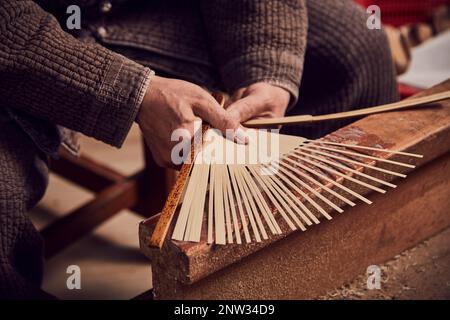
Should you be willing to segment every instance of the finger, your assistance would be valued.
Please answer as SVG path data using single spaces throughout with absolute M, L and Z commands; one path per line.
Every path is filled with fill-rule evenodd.
M 239 127 L 239 122 L 232 118 L 212 97 L 202 100 L 193 105 L 193 110 L 195 114 L 199 116 L 204 120 L 214 127 L 225 133 L 228 128 L 233 130 Z
M 194 111 L 199 116 L 203 119 L 207 121 L 215 128 L 219 129 L 226 137 L 235 142 L 242 144 L 248 143 L 249 139 L 246 133 L 245 128 L 240 125 L 239 121 L 231 117 L 218 103 L 213 100 L 212 102 L 208 103 L 201 103 L 195 106 Z
M 246 90 L 245 86 L 244 88 L 241 88 L 235 91 L 232 96 L 228 97 L 230 98 L 226 100 L 224 107 L 226 109 L 228 109 L 229 106 L 236 101 L 240 99 L 244 96 Z
M 227 128 L 225 136 L 228 140 L 235 142 L 239 144 L 247 144 L 249 141 L 249 137 L 247 133 L 247 128 L 246 128 L 241 125 L 239 125 L 236 129 L 232 130 Z
M 235 119 L 241 123 L 246 121 L 262 113 L 267 107 L 266 103 L 262 98 L 257 95 L 249 95 L 232 103 L 228 108 L 227 111 L 233 119 Z
M 248 144 L 249 142 L 249 138 L 245 128 L 241 125 L 235 130 L 235 135 L 233 141 L 234 141 L 240 144 Z

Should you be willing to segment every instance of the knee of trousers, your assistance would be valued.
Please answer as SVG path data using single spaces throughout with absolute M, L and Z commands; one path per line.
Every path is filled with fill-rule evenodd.
M 367 26 L 369 15 L 360 7 L 350 1 L 329 0 L 313 1 L 307 1 L 309 26 L 308 37 L 307 58 L 318 61 L 318 64 L 328 68 L 330 73 L 334 73 L 331 78 L 336 81 L 341 81 L 343 87 L 350 91 L 353 97 L 361 97 L 353 102 L 357 105 L 387 102 L 396 98 L 397 94 L 394 65 L 392 59 L 387 38 L 383 29 L 372 29 Z

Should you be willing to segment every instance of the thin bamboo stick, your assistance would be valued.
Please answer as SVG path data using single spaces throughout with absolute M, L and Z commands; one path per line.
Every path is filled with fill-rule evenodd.
M 298 124 L 341 119 L 362 116 L 384 112 L 399 110 L 419 106 L 423 107 L 434 102 L 450 99 L 450 91 L 443 92 L 426 96 L 412 99 L 403 100 L 399 102 L 378 106 L 355 110 L 337 113 L 313 116 L 314 115 L 303 115 L 266 119 L 260 119 L 250 120 L 244 123 L 244 126 L 249 127 L 258 127 L 282 125 L 298 125 Z
M 324 156 L 342 161 L 351 163 L 359 165 L 366 168 L 396 176 L 404 178 L 406 177 L 406 175 L 400 173 L 385 169 L 370 165 L 359 161 L 353 160 L 349 158 L 335 155 L 327 152 L 320 151 L 316 149 L 312 149 L 308 147 L 304 147 L 300 146 L 298 149 L 310 151 Z
M 388 153 L 392 154 L 396 154 L 419 158 L 423 158 L 423 155 L 417 154 L 398 151 L 373 147 L 359 145 L 353 144 L 349 144 L 333 142 L 320 140 L 311 140 L 305 139 L 305 142 L 332 145 L 345 147 L 350 148 L 357 148 L 361 149 L 374 151 Z

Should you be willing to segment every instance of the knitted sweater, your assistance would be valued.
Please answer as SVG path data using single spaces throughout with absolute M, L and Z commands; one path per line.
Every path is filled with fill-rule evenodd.
M 148 66 L 160 69 L 168 69 L 167 61 L 179 60 L 177 70 L 169 69 L 180 76 L 208 86 L 219 86 L 229 91 L 253 82 L 266 81 L 280 86 L 290 91 L 293 97 L 297 98 L 306 38 L 306 15 L 304 1 L 291 0 L 247 1 L 232 0 L 164 1 L 112 1 L 112 11 L 103 14 L 99 7 L 100 1 L 44 0 L 39 1 L 46 11 L 32 1 L 0 1 L 0 108 L 7 108 L 18 117 L 22 126 L 45 153 L 56 152 L 57 140 L 52 130 L 43 130 L 44 122 L 61 125 L 116 146 L 121 146 L 136 116 L 150 79 L 150 69 L 105 47 L 110 46 L 137 49 L 151 54 L 155 62 L 147 61 Z M 55 17 L 59 18 L 63 28 L 68 15 L 64 13 L 68 5 L 79 3 L 81 8 L 83 24 L 81 30 L 74 33 L 78 40 L 63 30 Z M 40 119 L 40 126 L 34 124 Z
M 47 171 L 42 154 L 55 155 L 62 137 L 57 125 L 78 131 L 118 147 L 122 144 L 135 118 L 151 77 L 151 67 L 209 87 L 217 87 L 230 91 L 253 82 L 266 81 L 285 88 L 296 100 L 303 61 L 306 35 L 306 15 L 304 1 L 290 0 L 199 0 L 195 1 L 169 0 L 162 1 L 112 0 L 112 9 L 106 13 L 96 0 L 42 0 L 37 2 L 24 0 L 0 0 L 0 133 L 0 253 L 0 298 L 14 298 L 47 297 L 38 290 L 42 276 L 42 241 L 27 217 L 27 212 L 39 199 L 45 191 Z M 78 31 L 65 30 L 67 16 L 66 7 L 77 3 L 81 8 L 82 28 Z M 116 52 L 127 51 L 128 58 Z

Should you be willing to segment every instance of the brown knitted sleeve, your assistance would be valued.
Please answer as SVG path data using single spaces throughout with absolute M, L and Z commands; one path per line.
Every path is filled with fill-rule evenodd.
M 98 45 L 82 43 L 62 30 L 54 17 L 43 10 L 32 1 L 6 1 L 0 0 L 0 106 L 19 110 L 28 114 L 78 131 L 118 147 L 122 144 L 135 118 L 142 100 L 152 72 L 148 69 L 126 58 Z
M 264 81 L 282 87 L 289 91 L 296 101 L 301 77 L 306 46 L 307 24 L 307 18 L 305 0 L 202 0 L 202 12 L 214 57 L 219 66 L 223 84 L 231 92 L 238 88 L 257 82 Z

